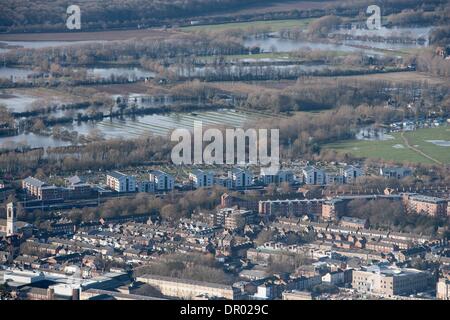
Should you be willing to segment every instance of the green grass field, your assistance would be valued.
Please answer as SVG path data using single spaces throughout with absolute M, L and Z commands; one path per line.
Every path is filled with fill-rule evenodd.
M 360 141 L 358 140 L 344 141 L 326 145 L 322 148 L 327 149 L 333 149 L 341 153 L 347 153 L 358 157 L 378 159 L 407 163 L 414 163 L 435 164 L 433 161 L 414 151 L 408 148 L 402 138 L 400 133 L 391 134 L 395 139 L 384 141 Z M 443 126 L 438 128 L 422 129 L 411 132 L 406 132 L 405 135 L 411 145 L 435 159 L 443 163 L 450 164 L 450 147 L 438 146 L 428 140 L 439 140 L 450 141 L 450 126 Z
M 312 19 L 307 19 L 295 20 L 280 20 L 260 21 L 256 21 L 237 23 L 231 23 L 211 25 L 201 25 L 185 27 L 181 28 L 182 30 L 189 31 L 211 30 L 220 31 L 235 29 L 263 28 L 270 27 L 272 31 L 278 31 L 282 29 L 293 28 L 306 28 Z

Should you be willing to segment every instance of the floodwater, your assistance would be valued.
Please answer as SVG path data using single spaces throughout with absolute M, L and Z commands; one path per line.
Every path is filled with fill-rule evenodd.
M 106 118 L 101 121 L 91 122 L 74 123 L 71 125 L 64 125 L 63 128 L 70 131 L 77 131 L 79 135 L 83 135 L 87 136 L 94 131 L 99 133 L 106 139 L 133 139 L 148 135 L 166 136 L 171 133 L 174 129 L 182 128 L 192 130 L 194 125 L 194 121 L 201 121 L 205 129 L 210 126 L 238 128 L 243 126 L 247 121 L 259 118 L 269 117 L 268 115 L 256 114 L 245 112 L 224 109 L 216 111 L 200 111 L 189 113 L 181 113 L 159 114 L 140 116 L 134 118 L 128 117 L 122 119 L 116 118 L 111 119 Z M 14 148 L 18 146 L 25 145 L 33 147 L 54 147 L 71 145 L 71 142 L 58 140 L 48 136 L 42 136 L 31 133 L 27 134 L 23 133 L 17 136 L 0 138 L 0 149 L 5 148 Z
M 172 68 L 178 76 L 189 77 L 189 76 L 196 77 L 209 77 L 217 75 L 229 75 L 237 77 L 243 77 L 253 75 L 267 75 L 273 73 L 285 76 L 297 76 L 308 73 L 318 72 L 324 70 L 328 66 L 320 64 L 322 65 L 282 65 L 260 66 L 229 66 L 220 68 L 210 67 L 197 67 L 193 69 L 179 68 Z
M 278 36 L 272 37 L 247 39 L 244 44 L 248 47 L 260 47 L 263 52 L 291 52 L 303 49 L 307 49 L 329 51 L 356 52 L 362 52 L 373 55 L 381 53 L 370 49 L 397 50 L 428 46 L 428 40 L 432 27 L 426 27 L 424 28 L 395 28 L 391 29 L 383 28 L 379 30 L 355 29 L 342 29 L 334 32 L 331 34 L 346 34 L 350 36 L 361 37 L 378 37 L 386 40 L 381 42 L 356 40 L 347 40 L 340 44 L 315 42 L 300 40 L 292 40 L 279 38 Z M 393 43 L 388 39 L 393 37 L 400 39 L 409 39 L 404 43 Z M 363 46 L 368 48 L 361 48 Z
M 428 142 L 440 147 L 450 147 L 450 141 L 444 140 L 426 140 L 426 142 Z
M 24 68 L 23 68 L 22 68 L 0 67 L 0 78 L 4 79 L 8 79 L 14 81 L 22 80 L 26 80 L 28 76 L 33 74 L 33 70 Z
M 13 93 L 15 94 L 9 95 L 7 95 L 6 99 L 4 96 L 0 95 L 0 104 L 6 105 L 6 106 L 10 111 L 15 112 L 22 112 L 27 111 L 31 109 L 33 103 L 39 99 L 36 98 L 28 95 Z
M 135 138 L 149 134 L 163 136 L 167 136 L 173 129 L 183 128 L 192 130 L 194 125 L 194 121 L 201 121 L 204 127 L 211 126 L 224 126 L 237 128 L 243 126 L 246 121 L 255 116 L 247 113 L 239 112 L 235 112 L 232 110 L 223 110 L 221 111 L 207 111 L 188 113 L 173 113 L 161 115 L 157 114 L 151 115 L 140 116 L 133 119 L 129 118 L 121 119 L 117 118 L 111 119 L 106 118 L 99 122 L 93 122 L 74 124 L 72 128 L 66 128 L 76 130 L 79 134 L 88 135 L 93 129 L 98 129 L 105 139 L 117 138 Z
M 0 47 L 2 47 L 0 53 L 9 51 L 17 48 L 34 49 L 49 48 L 54 47 L 69 46 L 80 45 L 92 43 L 98 43 L 104 41 L 0 41 Z
M 23 133 L 16 136 L 10 137 L 4 137 L 0 138 L 0 149 L 7 149 L 9 150 L 19 148 L 25 146 L 29 146 L 33 148 L 40 148 L 55 147 L 66 146 L 71 145 L 71 142 L 59 140 L 48 136 L 43 136 L 32 133 Z
M 91 68 L 87 69 L 87 74 L 95 78 L 106 79 L 110 79 L 113 77 L 128 77 L 128 81 L 133 81 L 147 78 L 151 78 L 155 76 L 155 73 L 148 71 L 136 67 L 126 68 L 122 68 L 112 67 L 110 68 Z

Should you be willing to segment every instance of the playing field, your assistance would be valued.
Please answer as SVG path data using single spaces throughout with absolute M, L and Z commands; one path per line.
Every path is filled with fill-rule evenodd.
M 450 164 L 450 126 L 444 126 L 437 128 L 421 129 L 411 132 L 405 132 L 404 136 L 409 144 L 409 148 L 400 132 L 391 134 L 394 139 L 383 141 L 364 141 L 356 140 L 346 141 L 325 145 L 323 149 L 333 149 L 341 153 L 347 153 L 358 157 L 378 159 L 407 163 L 414 163 L 437 164 L 440 162 L 446 164 Z M 426 155 L 433 159 L 424 156 Z

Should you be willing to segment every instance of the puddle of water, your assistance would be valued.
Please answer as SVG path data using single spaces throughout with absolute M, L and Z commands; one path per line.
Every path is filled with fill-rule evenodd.
M 429 142 L 437 146 L 444 147 L 450 147 L 450 141 L 444 140 L 426 140 L 426 142 Z

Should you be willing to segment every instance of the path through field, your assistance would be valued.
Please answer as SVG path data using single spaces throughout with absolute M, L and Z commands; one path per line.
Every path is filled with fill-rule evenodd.
M 440 165 L 443 165 L 443 163 L 433 158 L 427 154 L 422 151 L 411 145 L 406 137 L 405 138 L 404 132 L 401 132 L 401 136 L 404 141 L 405 145 L 410 149 L 417 153 Z

